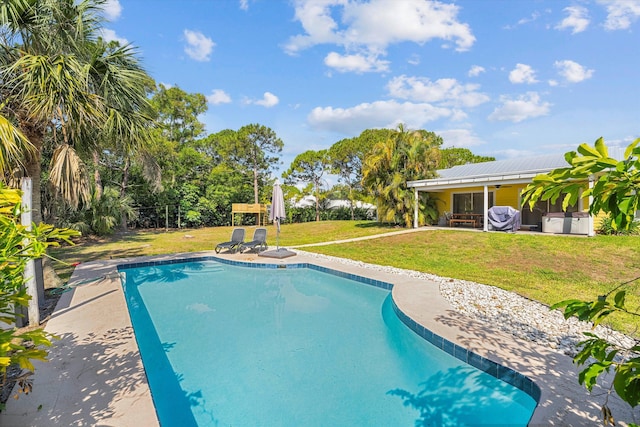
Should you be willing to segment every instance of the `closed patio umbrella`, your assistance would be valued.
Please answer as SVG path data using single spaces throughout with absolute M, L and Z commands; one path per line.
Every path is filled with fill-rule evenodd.
M 277 228 L 276 243 L 277 241 L 277 249 L 279 249 L 280 223 L 281 224 L 281 219 L 285 218 L 286 213 L 285 210 L 284 199 L 282 190 L 280 186 L 279 180 L 276 179 L 273 188 L 271 206 L 271 211 L 269 215 L 269 219 L 275 223 Z
M 258 256 L 277 258 L 284 258 L 296 255 L 295 253 L 284 248 L 280 248 L 279 245 L 281 222 L 286 216 L 283 192 L 279 182 L 276 178 L 273 188 L 271 210 L 268 218 L 275 223 L 277 228 L 276 235 L 276 243 L 277 247 L 276 250 L 266 251 L 261 252 Z

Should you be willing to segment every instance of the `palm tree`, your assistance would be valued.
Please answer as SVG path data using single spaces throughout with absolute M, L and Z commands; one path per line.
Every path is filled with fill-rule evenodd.
M 10 0 L 0 5 L 0 24 L 7 30 L 0 67 L 4 77 L 0 83 L 2 96 L 6 99 L 5 110 L 12 114 L 20 129 L 34 147 L 34 151 L 24 157 L 25 175 L 33 179 L 33 217 L 35 222 L 41 222 L 40 180 L 41 166 L 41 156 L 47 132 L 52 132 L 54 141 L 63 144 L 75 142 L 81 126 L 98 125 L 103 115 L 99 107 L 98 96 L 90 92 L 87 86 L 86 72 L 81 54 L 84 44 L 97 29 L 97 11 L 90 2 L 74 3 L 68 0 L 59 1 L 49 0 L 34 2 L 22 0 Z M 75 199 L 88 197 L 86 193 L 74 191 Z
M 7 32 L 0 61 L 0 71 L 4 77 L 0 82 L 0 93 L 6 101 L 3 110 L 11 115 L 22 132 L 34 147 L 33 153 L 25 156 L 25 175 L 32 177 L 34 221 L 39 223 L 42 219 L 40 193 L 41 155 L 45 142 L 45 136 L 49 134 L 54 145 L 52 184 L 58 193 L 73 208 L 90 202 L 90 186 L 81 157 L 99 149 L 97 144 L 116 140 L 129 154 L 143 141 L 150 121 L 146 91 L 153 83 L 135 59 L 133 48 L 104 43 L 97 35 L 102 23 L 101 10 L 105 0 L 38 0 L 8 0 L 0 4 L 0 24 Z
M 107 0 L 5 0 L 0 3 L 0 28 L 2 32 L 0 62 L 0 113 L 16 125 L 32 146 L 33 150 L 22 150 L 23 175 L 32 178 L 32 218 L 35 223 L 42 222 L 41 183 L 41 157 L 46 143 L 54 146 L 50 182 L 58 195 L 73 209 L 91 204 L 89 176 L 81 156 L 96 151 L 99 143 L 110 140 L 127 147 L 126 152 L 130 154 L 143 139 L 149 118 L 144 113 L 148 106 L 145 93 L 152 81 L 138 64 L 131 48 L 106 45 L 98 36 L 102 21 L 102 8 Z M 59 280 L 45 257 L 45 272 L 50 282 Z M 9 165 L 4 163 L 2 171 Z
M 398 223 L 404 223 L 408 228 L 411 224 L 413 216 L 414 194 L 406 185 L 407 181 L 434 177 L 439 155 L 438 147 L 442 144 L 442 139 L 433 133 L 425 131 L 408 131 L 401 125 L 387 140 L 377 143 L 365 160 L 363 166 L 363 187 L 374 197 L 378 211 L 378 216 L 381 222 Z M 421 211 L 419 221 L 423 222 L 423 215 Z

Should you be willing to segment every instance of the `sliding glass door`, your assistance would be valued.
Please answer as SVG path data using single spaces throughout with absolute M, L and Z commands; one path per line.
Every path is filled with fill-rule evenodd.
M 453 213 L 457 214 L 467 213 L 484 214 L 484 192 L 474 192 L 472 193 L 457 193 L 453 194 Z M 494 204 L 493 200 L 494 196 L 493 191 L 488 193 L 489 204 L 488 208 L 492 207 Z

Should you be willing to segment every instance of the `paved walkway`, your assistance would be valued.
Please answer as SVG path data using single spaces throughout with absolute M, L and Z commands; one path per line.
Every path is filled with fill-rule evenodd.
M 299 245 L 289 246 L 286 247 L 292 249 L 309 247 L 324 246 L 334 244 L 338 244 L 359 241 L 375 239 L 397 235 L 413 233 L 418 232 L 428 231 L 432 231 L 437 228 L 431 227 L 421 227 L 419 228 L 403 229 L 396 231 L 378 234 L 359 237 L 340 240 L 329 241 L 317 243 Z
M 551 349 L 517 339 L 510 335 L 495 330 L 490 326 L 465 317 L 456 312 L 440 294 L 438 285 L 430 281 L 324 258 L 318 258 L 302 252 L 296 256 L 282 260 L 259 257 L 254 254 L 215 255 L 214 251 L 99 261 L 80 264 L 73 273 L 70 285 L 83 283 L 63 295 L 46 329 L 61 338 L 52 346 L 49 363 L 36 362 L 33 392 L 16 400 L 10 399 L 4 412 L 0 414 L 0 425 L 5 426 L 155 426 L 159 425 L 130 321 L 116 265 L 136 262 L 157 261 L 206 256 L 218 257 L 253 263 L 310 263 L 395 284 L 392 293 L 395 302 L 401 311 L 420 325 L 457 345 L 519 372 L 533 380 L 541 388 L 541 399 L 529 425 L 536 426 L 567 426 L 598 425 L 601 396 L 592 397 L 577 382 L 576 368 L 570 358 Z M 628 408 L 617 399 L 611 397 L 609 404 L 618 416 L 628 416 Z M 429 228 L 388 233 L 392 234 L 425 231 Z

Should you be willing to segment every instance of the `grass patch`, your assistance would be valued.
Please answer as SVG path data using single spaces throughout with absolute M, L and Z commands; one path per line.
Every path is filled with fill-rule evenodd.
M 186 252 L 194 252 L 214 249 L 217 243 L 228 241 L 234 226 L 179 230 L 147 230 L 133 231 L 102 238 L 89 237 L 79 240 L 75 246 L 68 246 L 52 249 L 49 253 L 62 262 L 54 262 L 54 268 L 63 280 L 68 280 L 73 271 L 73 263 L 93 261 L 103 259 L 120 258 Z M 318 223 L 283 224 L 281 228 L 280 246 L 287 246 L 313 243 L 379 234 L 393 230 L 393 228 L 368 221 L 325 221 Z M 271 224 L 265 226 L 267 230 L 267 241 L 270 246 L 276 246 L 276 227 Z M 246 240 L 251 240 L 256 226 L 246 226 Z

